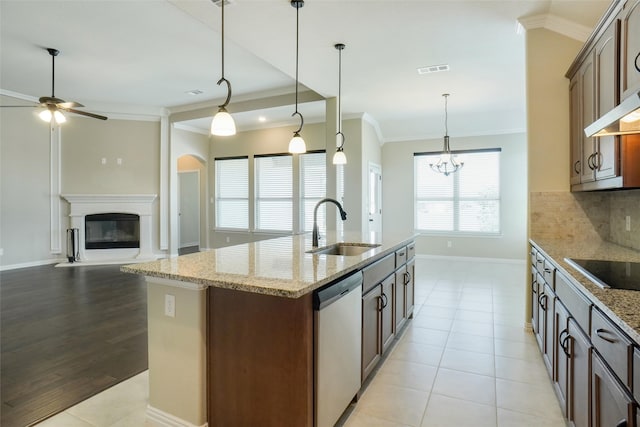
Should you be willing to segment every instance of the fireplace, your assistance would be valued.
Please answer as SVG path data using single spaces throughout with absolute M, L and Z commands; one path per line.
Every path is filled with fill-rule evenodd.
M 100 214 L 85 215 L 85 249 L 105 249 L 128 248 L 140 248 L 139 233 L 139 215 L 124 213 L 100 213 Z
M 79 235 L 78 262 L 72 264 L 93 263 L 103 264 L 148 261 L 158 258 L 154 255 L 153 246 L 153 220 L 156 210 L 154 206 L 156 194 L 63 194 L 62 197 L 70 203 L 69 227 L 78 229 Z

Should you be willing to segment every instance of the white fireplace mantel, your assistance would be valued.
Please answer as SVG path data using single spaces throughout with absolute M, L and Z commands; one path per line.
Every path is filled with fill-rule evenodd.
M 153 204 L 158 195 L 155 194 L 62 194 L 61 197 L 70 203 L 70 228 L 78 228 L 80 245 L 78 249 L 80 262 L 86 261 L 93 262 L 107 261 L 112 262 L 123 261 L 123 262 L 155 259 L 152 246 L 152 220 L 154 213 Z M 140 248 L 130 249 L 99 249 L 89 250 L 85 249 L 85 216 L 101 213 L 128 213 L 140 215 Z

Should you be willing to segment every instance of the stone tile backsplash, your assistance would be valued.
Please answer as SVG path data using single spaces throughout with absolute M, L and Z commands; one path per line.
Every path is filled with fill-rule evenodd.
M 530 192 L 529 206 L 530 216 L 530 234 L 532 238 L 559 238 L 573 240 L 603 240 L 640 251 L 640 190 L 625 190 L 612 192 L 583 192 L 579 193 L 561 192 Z M 626 216 L 630 217 L 630 231 L 626 231 Z

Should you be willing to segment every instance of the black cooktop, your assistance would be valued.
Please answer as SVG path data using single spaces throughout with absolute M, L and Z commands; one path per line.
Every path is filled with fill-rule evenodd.
M 640 290 L 640 263 L 631 262 L 593 260 L 575 259 L 565 258 L 565 261 L 582 273 L 597 285 L 603 288 L 609 288 L 633 290 Z

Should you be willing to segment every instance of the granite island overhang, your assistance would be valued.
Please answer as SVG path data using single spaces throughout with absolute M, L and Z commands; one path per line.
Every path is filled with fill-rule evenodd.
M 361 254 L 348 256 L 311 254 L 311 234 L 296 235 L 238 245 L 146 263 L 123 266 L 121 271 L 145 275 L 148 285 L 149 384 L 148 420 L 159 424 L 204 426 L 227 425 L 282 425 L 313 426 L 313 291 L 381 259 L 415 240 L 413 233 L 402 235 L 346 233 L 340 236 L 328 234 L 321 242 L 321 247 L 337 243 L 377 245 Z

